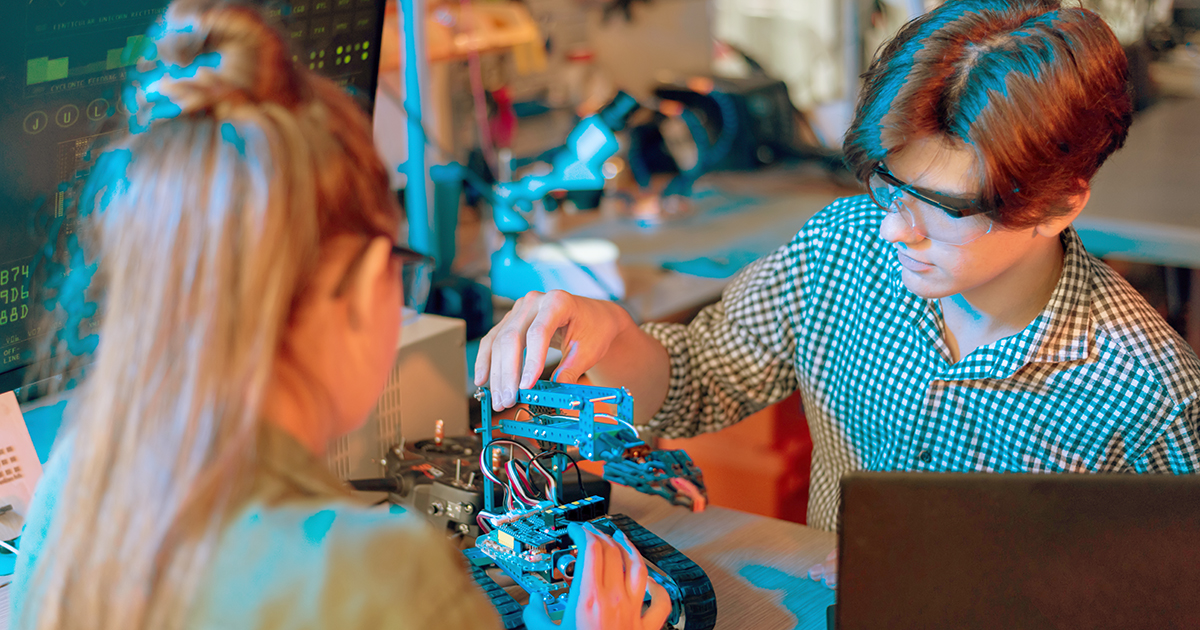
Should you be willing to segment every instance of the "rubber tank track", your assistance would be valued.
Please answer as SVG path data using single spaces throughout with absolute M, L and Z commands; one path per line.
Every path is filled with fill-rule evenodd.
M 710 580 L 701 567 L 655 534 L 624 514 L 610 514 L 607 518 L 625 533 L 646 560 L 652 563 L 673 579 L 684 595 L 683 608 L 685 612 L 685 630 L 711 630 L 715 626 L 717 611 L 716 597 Z M 462 551 L 467 560 L 469 569 L 474 580 L 488 597 L 499 614 L 506 630 L 524 630 L 523 609 L 512 596 L 496 583 L 486 572 L 486 567 L 495 564 L 487 556 L 474 547 Z M 484 565 L 476 564 L 480 560 L 486 561 Z
M 486 566 L 494 565 L 490 558 L 474 547 L 462 551 L 468 562 L 468 567 L 474 580 L 491 602 L 498 613 L 506 630 L 524 630 L 523 615 L 523 609 L 514 598 L 494 581 L 486 572 Z M 482 566 L 476 563 L 477 560 L 487 560 L 486 564 Z
M 712 630 L 716 623 L 717 609 L 716 595 L 710 580 L 701 567 L 655 534 L 624 514 L 609 514 L 608 519 L 623 531 L 647 561 L 652 563 L 673 579 L 683 593 L 683 606 L 686 630 Z

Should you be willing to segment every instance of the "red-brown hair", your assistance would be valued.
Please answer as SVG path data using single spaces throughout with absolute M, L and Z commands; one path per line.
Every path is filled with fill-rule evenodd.
M 844 142 L 847 161 L 861 181 L 866 181 L 875 166 L 916 138 L 935 135 L 974 151 L 980 164 L 981 201 L 992 210 L 998 222 L 1010 228 L 1026 228 L 1067 210 L 1061 202 L 1081 192 L 1109 155 L 1123 145 L 1131 119 L 1132 105 L 1127 91 L 1128 73 L 1126 57 L 1114 34 L 1097 14 L 1081 8 L 1063 8 L 1057 0 L 951 0 L 908 24 L 883 48 L 864 76 L 865 82 L 853 122 Z

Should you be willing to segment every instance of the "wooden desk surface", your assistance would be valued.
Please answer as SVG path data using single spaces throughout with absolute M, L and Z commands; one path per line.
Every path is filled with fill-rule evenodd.
M 807 569 L 823 560 L 836 545 L 836 534 L 817 530 L 789 522 L 713 506 L 698 514 L 614 484 L 610 512 L 626 514 L 674 546 L 702 567 L 712 582 L 718 599 L 717 630 L 826 630 L 826 608 L 835 601 L 835 592 L 807 578 Z

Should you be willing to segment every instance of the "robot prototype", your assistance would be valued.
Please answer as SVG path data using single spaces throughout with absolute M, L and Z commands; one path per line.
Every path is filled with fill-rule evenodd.
M 482 533 L 473 547 L 465 550 L 474 578 L 493 601 L 508 630 L 523 629 L 521 606 L 486 573 L 489 568 L 498 567 L 527 592 L 533 605 L 543 601 L 553 619 L 563 614 L 578 552 L 567 532 L 569 522 L 589 522 L 610 535 L 620 528 L 645 558 L 651 578 L 664 587 L 671 599 L 673 609 L 665 627 L 690 630 L 710 630 L 716 623 L 716 600 L 711 582 L 700 566 L 625 515 L 607 513 L 605 498 L 593 495 L 567 502 L 563 474 L 573 466 L 580 475 L 577 463 L 565 447 L 575 447 L 582 459 L 605 462 L 605 478 L 699 511 L 707 501 L 701 472 L 684 451 L 653 451 L 641 440 L 633 426 L 633 399 L 627 390 L 562 384 L 539 380 L 532 389 L 518 390 L 517 402 L 530 408 L 519 408 L 516 417 L 492 420 L 490 390 L 481 388 L 476 395 L 483 407 L 479 468 L 483 473 L 484 509 L 474 515 Z M 500 466 L 491 460 L 501 447 L 507 447 L 510 458 Z M 532 440 L 538 451 L 516 438 Z M 581 495 L 585 495 L 581 476 L 577 476 Z M 598 413 L 597 405 L 615 412 Z

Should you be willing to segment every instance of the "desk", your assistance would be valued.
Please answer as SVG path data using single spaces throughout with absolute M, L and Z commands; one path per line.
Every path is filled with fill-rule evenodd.
M 718 599 L 717 630 L 749 629 L 762 630 L 824 630 L 826 626 L 826 608 L 835 601 L 835 592 L 806 577 L 807 568 L 824 560 L 836 544 L 836 534 L 817 530 L 789 522 L 718 507 L 711 507 L 699 514 L 622 486 L 613 485 L 610 512 L 626 514 L 671 544 L 701 566 L 712 582 Z

